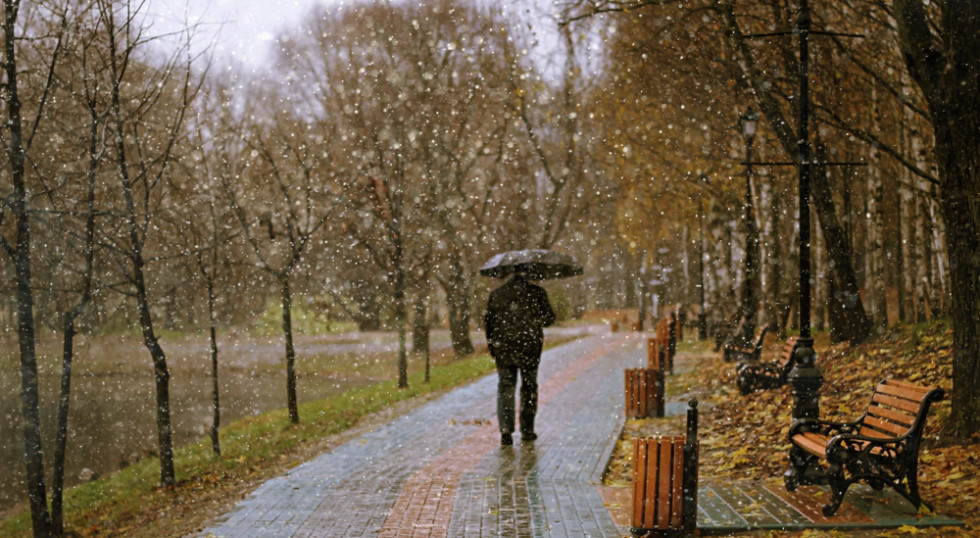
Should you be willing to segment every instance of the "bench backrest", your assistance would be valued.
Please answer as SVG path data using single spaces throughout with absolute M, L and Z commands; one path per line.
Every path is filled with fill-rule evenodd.
M 922 432 L 929 407 L 932 402 L 940 400 L 944 397 L 944 391 L 938 388 L 921 386 L 892 379 L 886 379 L 878 384 L 872 396 L 871 403 L 862 419 L 858 433 L 867 437 L 887 439 L 906 437 L 915 443 L 915 450 Z
M 758 351 L 761 351 L 764 341 L 765 336 L 771 327 L 767 323 L 757 329 L 754 341 L 753 348 Z
M 785 370 L 787 366 L 792 364 L 797 343 L 798 337 L 796 336 L 792 336 L 785 342 L 776 363 Z

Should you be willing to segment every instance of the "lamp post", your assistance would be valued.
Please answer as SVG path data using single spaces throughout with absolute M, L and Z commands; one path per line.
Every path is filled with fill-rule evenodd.
M 744 338 L 750 338 L 755 329 L 758 305 L 757 288 L 759 257 L 759 231 L 753 215 L 752 190 L 752 146 L 757 130 L 759 116 L 751 107 L 739 118 L 746 144 L 745 151 L 746 155 L 745 192 L 744 196 L 745 214 L 746 250 L 745 259 L 745 276 L 743 284 L 741 309 L 745 322 L 743 326 L 743 334 Z
M 707 316 L 706 311 L 704 261 L 704 244 L 703 231 L 704 225 L 703 202 L 699 192 L 698 203 L 699 233 L 699 301 L 700 305 L 698 317 L 698 330 L 699 340 L 703 341 L 707 339 Z
M 797 105 L 799 192 L 799 281 L 800 303 L 799 316 L 800 334 L 794 356 L 795 365 L 788 377 L 794 399 L 792 415 L 794 419 L 819 417 L 819 389 L 823 383 L 823 377 L 815 364 L 816 356 L 810 331 L 810 314 L 811 300 L 810 277 L 810 185 L 811 148 L 809 138 L 808 42 L 811 26 L 811 21 L 807 0 L 800 0 L 800 9 L 797 27 L 799 38 L 799 76 L 800 86 Z

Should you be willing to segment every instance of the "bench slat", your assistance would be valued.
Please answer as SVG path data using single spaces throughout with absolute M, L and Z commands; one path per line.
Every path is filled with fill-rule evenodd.
M 876 391 L 883 394 L 887 394 L 911 401 L 921 403 L 928 391 L 915 390 L 912 388 L 882 383 L 877 387 Z
M 780 360 L 778 361 L 781 366 L 785 366 L 788 362 L 792 360 L 798 338 L 794 336 L 789 338 L 784 345 L 780 355 Z
M 682 518 L 683 498 L 683 478 L 684 468 L 683 459 L 685 438 L 677 436 L 672 438 L 673 442 L 672 451 L 673 457 L 672 470 L 673 468 L 671 505 L 670 516 L 670 528 L 681 528 L 683 524 Z
M 647 468 L 647 444 L 640 442 L 634 442 L 634 459 L 633 478 L 634 488 L 641 491 L 634 491 L 633 502 L 633 522 L 638 522 L 642 525 L 646 524 L 643 518 L 644 512 L 644 499 L 646 499 L 646 481 L 641 481 L 642 475 L 642 470 Z
M 921 402 L 915 402 L 876 392 L 872 397 L 872 402 L 881 405 L 885 405 L 906 411 L 914 415 L 917 415 L 921 407 Z
M 893 379 L 887 379 L 882 382 L 886 386 L 896 386 L 901 387 L 918 392 L 924 395 L 932 391 L 933 388 L 914 384 L 904 381 Z
M 668 528 L 670 523 L 671 480 L 673 463 L 672 458 L 671 443 L 669 438 L 665 439 L 660 439 L 657 445 L 659 464 L 658 470 L 659 480 L 657 495 L 657 501 L 656 514 L 657 528 L 662 529 Z
M 865 417 L 859 433 L 871 437 L 877 437 L 886 438 L 897 437 L 906 434 L 911 428 L 883 420 L 877 418 L 869 415 Z M 876 434 L 872 432 L 882 432 Z
M 795 435 L 791 440 L 804 450 L 812 454 L 821 458 L 826 458 L 826 447 L 829 437 L 812 432 L 807 432 Z
M 876 405 L 871 405 L 868 410 L 868 414 L 879 418 L 884 419 L 906 426 L 906 430 L 911 429 L 916 420 L 916 416 L 908 413 L 901 412 L 888 408 Z

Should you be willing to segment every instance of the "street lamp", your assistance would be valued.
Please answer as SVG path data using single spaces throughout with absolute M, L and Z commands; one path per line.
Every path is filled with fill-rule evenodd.
M 707 339 L 707 322 L 706 305 L 705 282 L 704 253 L 704 220 L 703 197 L 704 189 L 702 188 L 698 193 L 699 246 L 699 262 L 698 266 L 699 276 L 699 300 L 698 329 L 699 340 L 703 341 Z M 707 177 L 701 174 L 700 178 L 703 183 L 707 184 Z
M 809 95 L 808 74 L 809 64 L 808 41 L 812 22 L 807 0 L 800 0 L 797 30 L 799 37 L 799 88 L 797 112 L 798 136 L 799 206 L 799 283 L 800 303 L 799 308 L 800 332 L 794 357 L 796 363 L 788 378 L 793 393 L 793 419 L 817 418 L 819 414 L 819 390 L 823 383 L 823 377 L 815 363 L 816 357 L 810 330 L 811 289 L 810 284 L 810 188 L 811 148 L 809 138 Z
M 752 189 L 752 146 L 757 130 L 759 115 L 750 106 L 740 118 L 740 122 L 746 145 L 745 151 L 746 155 L 745 192 L 744 196 L 745 212 L 746 251 L 745 260 L 745 276 L 743 284 L 742 301 L 742 315 L 745 321 L 743 325 L 743 336 L 750 339 L 755 329 L 758 305 L 757 292 L 757 282 L 759 259 L 759 232 L 753 216 Z

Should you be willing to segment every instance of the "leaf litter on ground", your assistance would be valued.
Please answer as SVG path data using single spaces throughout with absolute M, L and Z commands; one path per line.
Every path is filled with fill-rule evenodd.
M 788 430 L 791 423 L 792 398 L 789 386 L 742 396 L 735 385 L 735 363 L 727 362 L 705 342 L 682 342 L 677 360 L 679 373 L 666 377 L 668 400 L 688 399 L 694 395 L 699 401 L 699 474 L 702 480 L 725 481 L 743 480 L 778 481 L 788 466 Z M 815 347 L 824 379 L 820 394 L 820 418 L 843 421 L 856 420 L 863 412 L 876 384 L 887 377 L 943 388 L 949 394 L 952 387 L 952 329 L 949 320 L 937 320 L 925 324 L 893 326 L 887 333 L 858 345 L 830 344 L 826 335 L 816 335 Z M 942 426 L 950 413 L 949 396 L 931 407 L 920 453 L 919 486 L 921 496 L 936 512 L 965 522 L 963 527 L 926 528 L 910 526 L 854 532 L 813 530 L 781 533 L 754 531 L 742 535 L 829 537 L 834 536 L 980 536 L 980 513 L 976 509 L 980 495 L 980 437 L 961 444 L 943 440 Z M 684 434 L 684 416 L 627 420 L 604 477 L 605 486 L 630 488 L 632 479 L 632 439 L 637 438 Z M 775 338 L 767 340 L 762 360 L 774 360 L 783 342 Z M 685 393 L 682 399 L 675 396 L 678 387 Z

